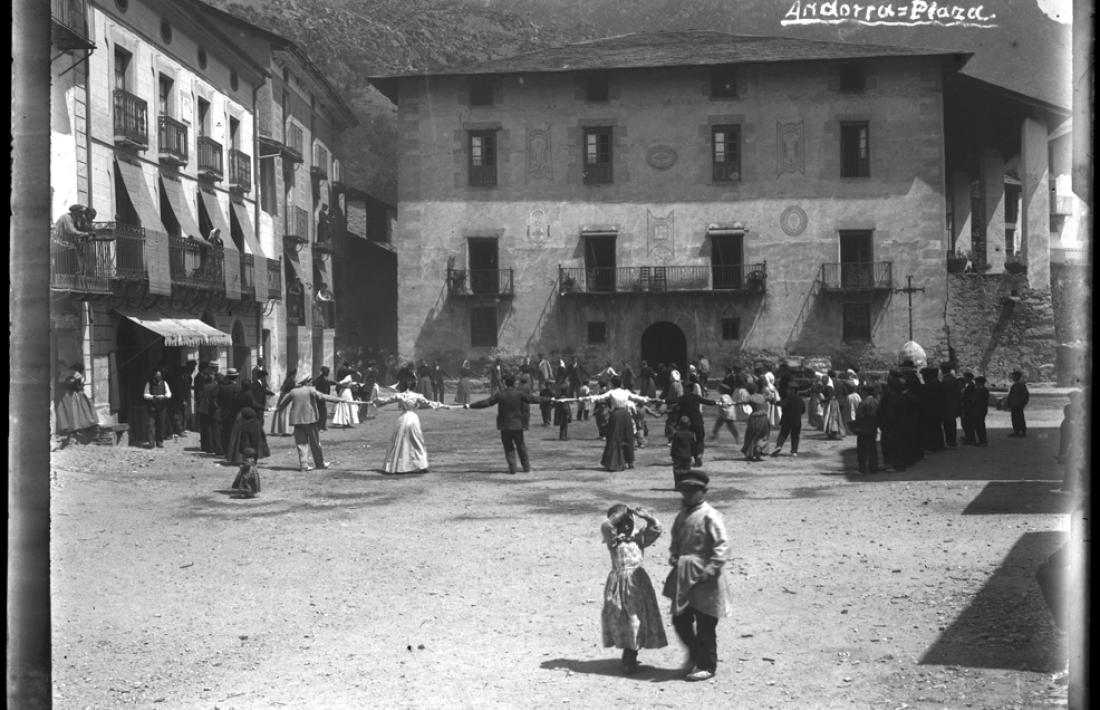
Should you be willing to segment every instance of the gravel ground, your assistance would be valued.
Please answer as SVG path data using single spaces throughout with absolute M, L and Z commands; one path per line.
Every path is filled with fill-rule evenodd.
M 289 438 L 271 437 L 272 457 L 262 462 L 263 493 L 253 501 L 229 497 L 234 470 L 198 452 L 196 434 L 157 450 L 76 445 L 54 453 L 52 465 L 52 594 L 54 708 L 606 708 L 610 707 L 871 708 L 1065 708 L 1065 690 L 1051 676 L 1065 668 L 1065 639 L 1054 630 L 1033 576 L 1036 567 L 1066 537 L 1068 501 L 1050 494 L 1062 474 L 1054 460 L 1063 396 L 1033 397 L 1028 440 L 1008 439 L 1008 413 L 991 413 L 989 449 L 966 447 L 933 455 L 903 474 L 855 475 L 855 438 L 827 443 L 818 432 L 804 432 L 801 456 L 744 463 L 727 432 L 707 449 L 705 470 L 711 477 L 710 501 L 725 514 L 734 559 L 728 564 L 737 610 L 719 624 L 719 672 L 709 683 L 685 683 L 677 671 L 684 655 L 669 624 L 670 647 L 640 653 L 641 671 L 623 676 L 616 651 L 599 645 L 600 596 L 610 564 L 597 529 L 604 511 L 614 501 L 647 506 L 669 527 L 678 509 L 666 447 L 655 443 L 639 452 L 637 469 L 611 475 L 598 469 L 601 446 L 593 422 L 573 423 L 569 443 L 537 423 L 527 435 L 535 472 L 508 476 L 491 410 L 421 412 L 432 468 L 426 475 L 386 476 L 379 472 L 396 415 L 390 410 L 356 427 L 322 434 L 332 469 L 301 473 Z M 646 564 L 658 587 L 667 572 L 667 538 L 652 547 Z

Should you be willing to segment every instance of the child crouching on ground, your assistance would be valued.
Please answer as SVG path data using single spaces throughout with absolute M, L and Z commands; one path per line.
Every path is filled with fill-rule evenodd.
M 650 578 L 643 567 L 643 550 L 657 540 L 663 531 L 659 521 L 643 508 L 632 509 L 622 503 L 611 506 L 601 526 L 602 538 L 610 553 L 612 568 L 606 580 L 601 618 L 603 646 L 621 648 L 623 669 L 628 674 L 638 670 L 638 650 L 642 648 L 653 649 L 667 646 L 667 638 L 663 626 L 657 597 Z M 635 525 L 635 517 L 646 523 L 639 531 Z
M 260 478 L 256 461 L 256 451 L 252 448 L 245 448 L 242 452 L 243 461 L 239 471 L 232 485 L 232 489 L 237 492 L 237 497 L 248 498 L 254 498 L 261 490 Z

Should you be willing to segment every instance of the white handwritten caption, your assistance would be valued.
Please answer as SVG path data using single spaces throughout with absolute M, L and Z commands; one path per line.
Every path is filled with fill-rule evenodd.
M 895 3 L 874 3 L 844 2 L 840 0 L 824 0 L 817 2 L 806 2 L 795 0 L 781 21 L 782 26 L 825 24 L 856 24 L 874 26 L 930 26 L 995 28 L 996 13 L 987 12 L 984 5 L 970 6 L 943 4 L 934 1 L 918 0 Z

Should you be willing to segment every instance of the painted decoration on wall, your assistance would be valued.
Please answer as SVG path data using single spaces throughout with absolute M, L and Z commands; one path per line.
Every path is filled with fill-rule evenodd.
M 667 145 L 658 145 L 651 148 L 647 151 L 646 158 L 647 163 L 652 167 L 659 170 L 664 170 L 673 166 L 678 159 L 678 155 L 672 147 Z
M 550 235 L 550 229 L 549 216 L 545 210 L 537 208 L 530 212 L 527 222 L 527 239 L 530 244 L 535 247 L 539 247 L 544 246 L 549 239 Z
M 805 211 L 801 208 L 797 206 L 788 206 L 781 214 L 779 220 L 781 229 L 789 236 L 797 236 L 803 233 L 808 224 L 808 217 Z
M 674 211 L 670 211 L 665 217 L 659 217 L 647 209 L 647 236 L 649 257 L 662 264 L 668 263 L 674 257 L 675 249 Z
M 787 123 L 777 122 L 777 175 L 785 173 L 804 173 L 804 155 L 803 122 Z
M 527 169 L 527 181 L 552 180 L 550 131 L 549 127 L 541 128 L 528 127 L 526 139 Z

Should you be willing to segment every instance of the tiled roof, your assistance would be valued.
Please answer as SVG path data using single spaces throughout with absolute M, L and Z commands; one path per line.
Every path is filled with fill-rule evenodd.
M 706 30 L 678 31 L 635 33 L 592 40 L 464 66 L 442 68 L 434 71 L 411 72 L 374 78 L 380 80 L 419 76 L 449 76 L 479 74 L 501 74 L 719 65 L 723 64 L 834 60 L 891 57 L 943 56 L 957 55 L 966 60 L 971 54 L 939 49 L 923 49 L 774 37 L 738 35 Z

